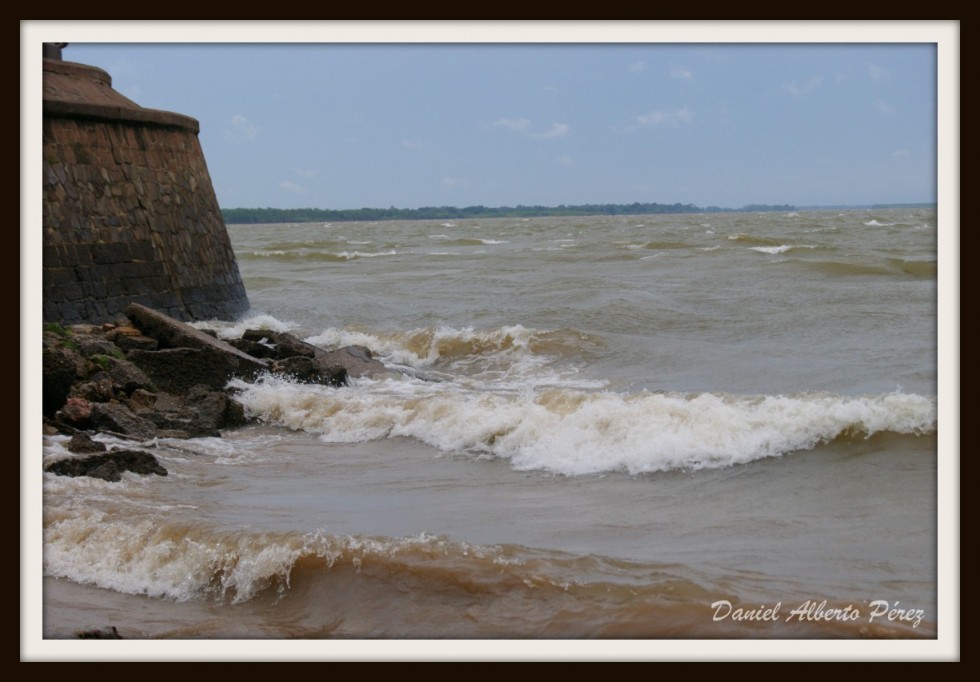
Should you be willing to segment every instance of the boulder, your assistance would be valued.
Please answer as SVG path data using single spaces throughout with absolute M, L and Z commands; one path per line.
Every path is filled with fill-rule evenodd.
M 106 372 L 100 371 L 89 378 L 89 381 L 79 382 L 73 385 L 70 391 L 70 398 L 79 398 L 91 402 L 107 402 L 112 400 L 116 397 L 116 393 L 111 376 Z
M 141 475 L 154 474 L 167 477 L 168 472 L 151 453 L 139 450 L 125 450 L 122 449 L 81 458 L 69 458 L 56 461 L 45 467 L 45 471 L 59 475 L 75 477 L 86 476 L 97 478 L 112 482 L 118 482 L 123 472 L 128 471 Z
M 129 360 L 123 360 L 109 356 L 99 356 L 105 363 L 106 370 L 112 382 L 114 390 L 124 393 L 128 396 L 138 389 L 147 389 L 153 387 L 153 382 L 139 367 Z
M 197 415 L 198 419 L 210 425 L 215 430 L 222 428 L 244 425 L 247 421 L 243 405 L 224 392 L 209 390 L 207 386 L 199 385 L 187 393 L 186 400 L 188 407 Z
M 65 338 L 53 332 L 45 332 L 43 339 L 42 356 L 42 411 L 45 416 L 52 416 L 64 405 L 69 396 L 73 383 L 84 371 L 85 361 L 78 352 L 65 343 Z
M 101 335 L 96 336 L 92 335 L 83 335 L 81 336 L 75 336 L 74 340 L 78 347 L 81 355 L 88 358 L 98 355 L 110 356 L 120 350 L 109 340 Z
M 76 428 L 87 428 L 91 423 L 91 402 L 85 398 L 77 397 L 70 397 L 61 409 L 55 415 L 60 423 L 64 423 Z
M 99 453 L 107 451 L 106 444 L 93 440 L 86 432 L 76 432 L 72 437 L 68 445 L 68 450 L 73 453 L 85 454 L 86 453 Z
M 215 390 L 223 389 L 231 379 L 238 377 L 249 379 L 255 375 L 257 368 L 268 369 L 265 365 L 256 366 L 251 363 L 259 360 L 243 362 L 238 355 L 229 354 L 213 348 L 193 348 L 185 347 L 151 351 L 134 350 L 129 353 L 128 359 L 145 372 L 159 390 L 176 394 L 184 394 L 197 384 L 204 384 Z
M 300 339 L 288 333 L 265 330 L 246 330 L 236 345 L 241 350 L 274 360 L 272 367 L 273 371 L 284 373 L 304 382 L 340 386 L 346 385 L 348 377 L 379 377 L 392 372 L 384 364 L 374 358 L 370 350 L 362 346 L 348 346 L 328 351 Z
M 157 436 L 157 427 L 153 422 L 136 415 L 126 405 L 116 402 L 108 403 L 93 403 L 91 407 L 91 424 L 93 428 L 129 438 L 142 441 L 149 440 Z
M 316 358 L 303 356 L 296 356 L 277 361 L 273 364 L 273 372 L 284 374 L 297 381 L 304 383 L 314 383 L 339 387 L 347 385 L 348 372 L 343 366 L 337 365 L 326 366 L 318 362 Z
M 315 356 L 318 366 L 327 367 L 339 366 L 344 368 L 349 376 L 354 378 L 367 377 L 377 378 L 392 372 L 385 365 L 373 357 L 370 350 L 362 346 L 346 346 L 329 352 L 318 348 Z
M 124 639 L 118 632 L 116 626 L 108 626 L 100 630 L 96 629 L 78 631 L 75 633 L 78 638 L 85 639 Z
M 265 356 L 280 359 L 298 356 L 313 357 L 318 349 L 317 347 L 304 341 L 289 333 L 264 330 L 246 330 L 241 337 L 242 341 L 261 346 L 272 355 Z
M 157 339 L 160 349 L 177 348 L 189 348 L 209 350 L 216 355 L 225 355 L 238 361 L 242 372 L 251 371 L 253 374 L 268 368 L 268 363 L 239 350 L 227 343 L 191 326 L 145 306 L 134 303 L 126 308 L 126 313 L 136 326 L 146 335 Z
M 159 345 L 156 339 L 144 335 L 136 328 L 128 325 L 124 325 L 112 329 L 106 332 L 105 338 L 113 343 L 124 352 L 132 350 L 154 350 L 158 349 Z
M 184 397 L 162 392 L 154 394 L 144 391 L 136 391 L 128 402 L 130 409 L 139 417 L 150 421 L 156 426 L 158 437 L 185 438 L 209 436 L 220 437 L 220 429 L 242 425 L 247 422 L 243 406 L 223 392 L 215 391 L 204 385 L 196 385 Z

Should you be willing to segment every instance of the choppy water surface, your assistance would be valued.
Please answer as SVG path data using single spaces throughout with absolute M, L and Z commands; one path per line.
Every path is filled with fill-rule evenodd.
M 228 226 L 253 309 L 245 319 L 205 323 L 229 338 L 255 327 L 289 331 L 325 348 L 358 343 L 404 374 L 336 389 L 267 378 L 235 384 L 246 407 L 262 423 L 212 438 L 149 444 L 171 475 L 118 483 L 44 476 L 45 636 L 70 638 L 73 628 L 114 624 L 130 638 L 909 638 L 930 639 L 937 634 L 937 230 L 934 210 L 889 210 Z M 61 456 L 64 441 L 50 437 L 44 456 Z

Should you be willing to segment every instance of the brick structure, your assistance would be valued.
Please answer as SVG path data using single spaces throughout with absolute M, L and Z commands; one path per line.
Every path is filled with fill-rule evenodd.
M 143 108 L 112 89 L 109 73 L 97 68 L 54 58 L 43 59 L 43 320 L 55 323 L 112 321 L 132 302 L 143 304 L 181 320 L 232 319 L 250 308 L 198 138 L 198 120 L 178 114 Z

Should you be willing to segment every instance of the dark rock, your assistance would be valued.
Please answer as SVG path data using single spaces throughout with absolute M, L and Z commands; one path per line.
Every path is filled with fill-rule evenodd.
M 243 406 L 224 392 L 209 390 L 207 386 L 199 385 L 190 391 L 186 397 L 187 405 L 196 415 L 199 420 L 214 429 L 219 429 L 234 426 L 240 426 L 247 422 Z
M 89 381 L 75 384 L 71 389 L 70 394 L 71 398 L 79 398 L 91 402 L 109 402 L 115 398 L 116 393 L 111 376 L 106 372 L 99 372 L 91 377 Z
M 229 397 L 227 405 L 223 415 L 224 421 L 223 428 L 232 428 L 238 426 L 242 426 L 248 423 L 249 419 L 246 413 L 244 405 L 233 398 Z
M 246 330 L 242 336 L 242 341 L 262 346 L 266 350 L 258 352 L 267 352 L 272 354 L 262 356 L 282 359 L 297 356 L 313 357 L 319 349 L 315 346 L 304 341 L 288 333 L 265 330 Z
M 374 357 L 368 348 L 361 346 L 350 346 L 328 351 L 304 341 L 289 333 L 253 329 L 246 330 L 239 340 L 233 343 L 241 350 L 254 356 L 273 360 L 273 371 L 283 373 L 303 382 L 339 386 L 347 385 L 349 377 L 380 377 L 392 372 Z
M 138 414 L 142 412 L 152 410 L 156 404 L 160 394 L 151 392 L 144 389 L 138 388 L 130 395 L 125 403 L 134 413 Z
M 55 415 L 58 421 L 72 426 L 78 428 L 87 428 L 91 423 L 91 401 L 80 397 L 70 397 L 59 411 Z
M 242 338 L 229 340 L 228 343 L 239 350 L 248 354 L 253 357 L 261 359 L 275 359 L 279 357 L 277 349 L 261 342 Z
M 167 477 L 168 472 L 151 453 L 139 450 L 114 450 L 107 453 L 80 458 L 69 458 L 56 461 L 45 467 L 45 471 L 59 475 L 75 477 L 86 476 L 97 478 L 112 482 L 120 481 L 122 472 L 128 471 L 141 475 L 154 474 Z
M 129 325 L 122 325 L 112 329 L 106 333 L 106 339 L 112 342 L 120 349 L 125 352 L 132 350 L 156 350 L 159 345 L 156 339 L 144 335 L 137 329 Z
M 242 371 L 258 372 L 267 368 L 268 363 L 253 357 L 235 348 L 229 344 L 189 325 L 142 305 L 134 303 L 127 307 L 126 314 L 143 333 L 156 339 L 161 349 L 174 348 L 190 348 L 211 350 L 218 354 L 223 354 L 237 359 Z
M 156 351 L 131 351 L 128 357 L 131 361 L 144 371 L 158 389 L 175 394 L 184 394 L 194 386 L 202 383 L 214 390 L 219 390 L 225 387 L 232 378 L 239 377 L 248 378 L 254 375 L 256 367 L 241 362 L 239 357 L 210 348 L 188 348 L 172 348 Z
M 68 445 L 68 451 L 81 454 L 86 453 L 106 452 L 106 444 L 100 442 L 94 441 L 86 432 L 77 432 L 72 437 Z
M 136 365 L 132 361 L 118 359 L 114 357 L 106 357 L 106 369 L 112 381 L 115 390 L 124 392 L 128 396 L 138 389 L 146 389 L 152 387 L 153 383 L 149 377 Z
M 184 397 L 163 392 L 155 394 L 137 391 L 127 404 L 140 417 L 150 421 L 157 426 L 157 437 L 184 438 L 208 436 L 220 437 L 220 429 L 247 424 L 243 406 L 223 392 L 215 391 L 205 385 L 195 385 Z
M 297 381 L 307 383 L 314 383 L 339 387 L 347 385 L 348 372 L 342 365 L 329 365 L 320 362 L 318 358 L 312 357 L 295 356 L 275 362 L 273 368 L 275 372 L 285 374 Z
M 317 361 L 322 367 L 341 366 L 347 370 L 348 375 L 355 378 L 364 377 L 379 377 L 391 372 L 379 361 L 374 359 L 369 349 L 361 346 L 348 346 L 331 351 L 318 350 L 316 356 Z
M 118 632 L 115 626 L 109 626 L 100 630 L 84 630 L 76 632 L 76 636 L 79 638 L 90 639 L 124 639 Z
M 97 355 L 111 356 L 120 351 L 118 347 L 110 341 L 101 336 L 87 336 L 77 336 L 73 339 L 77 345 L 82 356 L 88 358 Z
M 127 406 L 113 401 L 112 403 L 93 403 L 91 410 L 91 421 L 93 428 L 138 440 L 148 440 L 157 436 L 157 427 L 153 422 L 136 415 Z
M 84 359 L 74 350 L 64 345 L 64 340 L 61 336 L 47 331 L 44 336 L 44 342 L 42 350 L 42 413 L 48 416 L 53 416 L 57 410 L 63 406 L 68 398 L 73 384 L 84 368 Z
M 89 336 L 97 336 L 102 330 L 101 326 L 92 324 L 82 323 L 69 325 L 68 329 L 74 337 Z
M 157 350 L 159 346 L 157 340 L 147 336 L 139 335 L 137 336 L 120 336 L 115 344 L 126 353 L 132 350 Z

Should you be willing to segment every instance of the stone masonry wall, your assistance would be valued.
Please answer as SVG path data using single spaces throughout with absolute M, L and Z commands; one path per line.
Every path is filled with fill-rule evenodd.
M 96 322 L 113 320 L 134 301 L 180 319 L 232 319 L 250 307 L 201 149 L 196 128 L 93 114 L 84 111 L 45 111 L 43 126 L 43 319 L 52 322 Z

